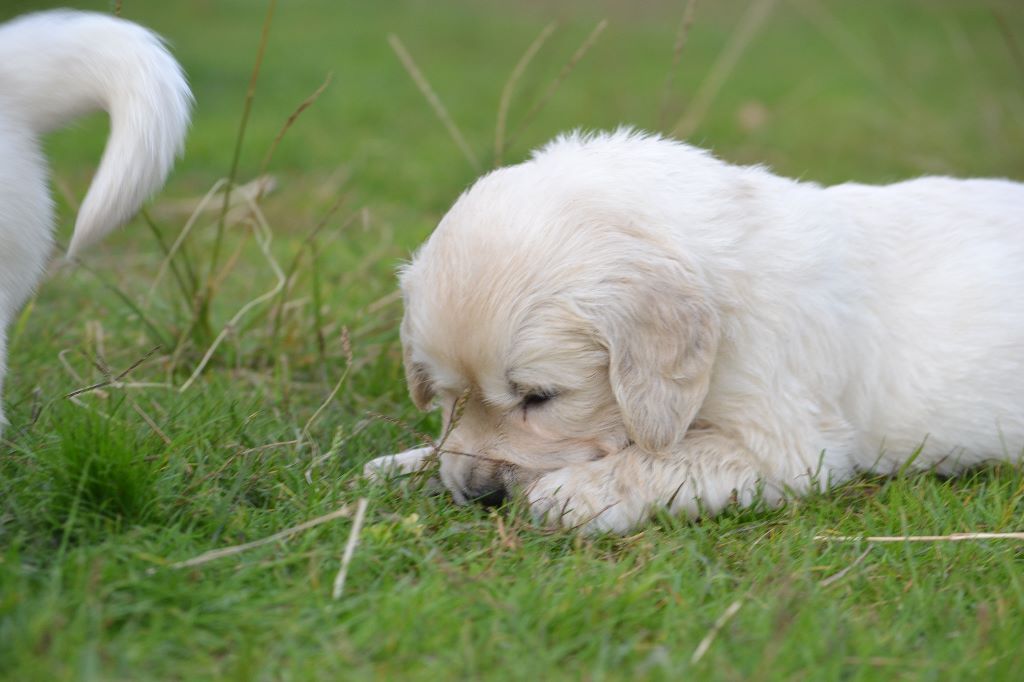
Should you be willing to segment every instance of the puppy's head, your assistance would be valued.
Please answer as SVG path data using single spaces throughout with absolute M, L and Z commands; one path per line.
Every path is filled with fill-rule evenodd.
M 492 498 L 549 470 L 614 455 L 630 443 L 653 452 L 668 450 L 681 439 L 704 401 L 718 338 L 718 320 L 704 293 L 699 273 L 679 252 L 663 225 L 612 179 L 575 175 L 541 159 L 491 173 L 462 196 L 400 276 L 406 310 L 401 329 L 406 373 L 412 399 L 420 409 L 442 409 L 441 478 L 457 501 Z

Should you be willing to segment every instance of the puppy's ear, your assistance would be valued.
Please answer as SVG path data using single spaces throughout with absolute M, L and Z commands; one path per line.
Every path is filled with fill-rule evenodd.
M 720 333 L 719 316 L 686 270 L 670 260 L 660 257 L 628 268 L 611 283 L 607 304 L 592 309 L 599 333 L 608 351 L 611 387 L 624 419 L 629 437 L 639 446 L 650 453 L 664 451 L 681 441 L 706 397 Z
M 412 355 L 412 343 L 407 318 L 404 318 L 400 330 L 403 353 L 404 366 L 408 389 L 413 402 L 418 409 L 425 411 L 430 408 L 434 394 L 429 375 L 425 367 L 419 363 L 414 361 Z
M 410 395 L 417 408 L 423 411 L 430 409 L 434 395 L 433 390 L 429 381 L 429 377 L 422 365 L 410 361 L 408 352 L 406 353 L 405 368 L 407 383 Z

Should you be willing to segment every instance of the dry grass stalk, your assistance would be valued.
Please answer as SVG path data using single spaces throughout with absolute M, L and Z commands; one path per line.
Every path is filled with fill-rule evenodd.
M 211 279 L 210 291 L 214 292 L 218 291 L 234 269 L 240 260 L 247 243 L 244 238 L 237 243 L 221 269 Z M 242 221 L 251 224 L 251 221 Z M 251 236 L 246 233 L 245 237 Z
M 136 361 L 126 369 L 115 376 L 111 376 L 107 369 L 102 370 L 107 377 L 102 381 L 73 391 L 64 396 L 69 399 L 111 385 L 119 385 L 121 381 L 134 370 L 143 364 L 157 352 L 161 348 L 158 346 L 149 351 L 146 355 Z
M 691 657 L 690 664 L 694 665 L 699 662 L 709 649 L 714 640 L 720 631 L 731 618 L 739 611 L 743 604 L 742 600 L 737 600 L 732 603 L 727 608 L 719 617 L 694 651 Z
M 251 223 L 255 240 L 261 252 L 273 271 L 277 281 L 273 288 L 242 306 L 220 331 L 187 381 L 180 387 L 179 392 L 185 393 L 201 374 L 217 349 L 231 331 L 236 329 L 240 321 L 254 308 L 274 298 L 284 288 L 286 281 L 285 275 L 271 252 L 272 233 L 261 211 L 255 202 L 250 199 L 249 203 L 253 218 Z
M 508 111 L 511 103 L 511 97 L 516 85 L 535 56 L 557 28 L 557 22 L 551 22 L 546 26 L 528 47 L 515 66 L 504 86 L 501 94 L 496 124 L 494 153 L 495 157 L 494 165 L 499 167 L 502 163 L 505 146 L 505 137 Z
M 345 435 L 343 430 L 340 426 L 337 430 L 328 451 L 314 459 L 304 473 L 304 477 L 308 484 L 312 485 L 312 472 L 319 466 L 341 452 L 343 447 L 353 438 L 361 434 L 370 423 L 372 423 L 372 419 L 359 420 L 351 432 Z M 295 441 L 299 448 L 304 441 L 301 438 Z
M 132 408 L 146 423 L 155 434 L 163 441 L 165 445 L 171 445 L 172 441 L 151 416 L 135 401 L 130 402 Z
M 227 178 L 221 214 L 218 222 L 216 235 L 209 266 L 207 281 L 209 283 L 217 269 L 227 215 L 230 205 L 232 188 L 236 180 L 246 131 L 263 59 L 276 6 L 278 0 L 270 0 L 265 17 L 261 32 L 261 36 L 246 96 L 235 145 L 232 162 Z M 208 285 L 205 294 L 208 300 L 212 293 Z
M 515 131 L 509 138 L 506 146 L 511 146 L 518 137 L 531 123 L 557 91 L 565 80 L 571 73 L 586 54 L 593 46 L 608 25 L 608 19 L 603 19 L 596 26 L 575 52 L 541 96 L 528 111 Z
M 994 18 L 999 27 L 1005 43 L 1016 66 L 1021 76 L 1024 77 L 1024 52 L 1017 41 L 1008 21 L 1002 12 L 992 7 L 991 11 Z
M 342 327 L 342 344 L 345 349 L 346 361 L 346 367 L 338 381 L 325 399 L 305 424 L 301 432 L 303 438 L 308 439 L 310 430 L 312 426 L 317 420 L 325 409 L 331 404 L 347 380 L 353 361 L 349 339 L 349 333 L 347 327 Z
M 151 388 L 155 387 L 166 388 L 167 384 L 153 383 L 126 383 L 122 380 L 161 349 L 158 345 L 126 369 L 115 376 L 104 358 L 103 339 L 103 326 L 97 321 L 90 321 L 86 326 L 88 335 L 93 336 L 96 356 L 89 358 L 91 364 L 104 376 L 104 380 L 65 395 L 67 399 L 77 406 L 99 415 L 105 419 L 111 419 L 110 415 L 94 409 L 87 405 L 79 399 L 80 395 L 95 392 L 98 397 L 105 400 L 109 398 L 109 393 L 101 389 L 108 386 L 122 390 L 132 388 Z M 167 446 L 173 442 L 151 416 L 130 396 L 125 395 L 126 402 L 145 422 L 150 428 Z M 81 382 L 81 377 L 74 370 L 66 359 L 67 350 L 59 353 L 59 359 L 69 373 Z M 158 405 L 155 401 L 151 401 L 153 405 Z M 35 419 L 40 415 L 36 414 Z
M 73 367 L 67 357 L 74 350 L 70 348 L 67 348 L 60 351 L 57 356 L 59 361 L 67 373 L 73 377 L 78 383 L 84 383 L 84 379 Z
M 673 127 L 671 134 L 681 138 L 687 138 L 697 129 L 741 57 L 773 9 L 777 0 L 756 0 L 750 6 L 728 43 L 711 68 L 707 76 L 699 87 L 687 111 Z
M 239 458 L 245 456 L 252 454 L 261 454 L 269 450 L 281 447 L 298 444 L 299 440 L 291 440 L 265 444 L 266 445 L 236 451 L 229 456 L 215 469 L 190 481 L 182 495 L 187 495 L 208 481 L 222 474 L 234 462 Z
M 74 378 L 79 384 L 85 381 L 80 374 L 76 371 L 66 356 L 74 350 L 72 349 L 63 349 L 58 354 L 58 360 L 66 372 Z M 95 409 L 76 396 L 66 398 L 73 404 L 85 410 L 93 413 L 108 421 L 112 417 L 103 411 Z M 97 393 L 105 398 L 108 394 L 97 388 Z M 50 400 L 40 409 L 40 413 L 50 404 Z M 35 419 L 38 420 L 38 414 Z
M 388 42 L 410 76 L 454 141 L 475 171 L 480 172 L 481 166 L 476 156 L 434 90 L 430 85 L 401 41 L 395 34 L 389 34 Z
M 839 581 L 855 568 L 866 558 L 872 548 L 869 546 L 848 566 L 842 569 L 836 573 L 820 581 L 819 586 L 822 587 L 827 587 Z
M 324 81 L 317 89 L 300 104 L 286 120 L 284 124 L 272 142 L 260 166 L 260 176 L 265 175 L 271 161 L 280 143 L 288 131 L 303 112 L 315 103 L 330 84 L 333 78 L 333 73 L 328 72 Z M 255 199 L 258 201 L 262 198 L 263 193 L 262 188 Z
M 341 194 L 336 200 L 321 219 L 306 236 L 294 256 L 286 272 L 286 286 L 279 296 L 270 316 L 271 322 L 270 340 L 266 347 L 275 348 L 280 333 L 282 321 L 285 310 L 285 297 L 291 290 L 295 283 L 300 263 L 304 254 L 310 250 L 320 232 L 325 228 L 336 213 L 348 200 L 347 194 Z M 357 214 L 351 214 L 335 232 L 339 234 L 347 228 L 355 219 Z
M 361 312 L 365 315 L 372 316 L 389 306 L 402 300 L 402 293 L 400 289 L 397 289 L 372 302 Z
M 892 543 L 899 542 L 949 542 L 979 540 L 1024 540 L 1024 532 L 1001 532 L 997 533 L 985 532 L 972 532 L 968 533 L 955 533 L 946 535 L 892 536 L 842 536 L 818 535 L 813 538 L 817 541 L 858 542 Z
M 683 12 L 673 49 L 673 57 L 671 66 L 666 76 L 659 107 L 658 121 L 660 127 L 664 128 L 666 120 L 673 82 L 681 60 L 682 53 L 685 47 L 694 19 L 697 0 L 688 0 Z
M 288 538 L 296 534 L 339 518 L 351 516 L 350 505 L 343 505 L 340 509 L 283 530 L 261 539 L 246 543 L 209 551 L 187 560 L 170 564 L 169 568 L 178 569 L 193 567 L 226 557 L 236 555 L 249 550 Z
M 264 174 L 256 177 L 245 183 L 236 186 L 232 192 L 231 207 L 228 212 L 227 221 L 228 225 L 239 222 L 247 216 L 248 208 L 244 198 L 245 195 L 262 197 L 277 188 L 277 178 L 270 174 Z M 153 211 L 163 219 L 192 216 L 200 200 L 193 198 L 182 198 L 184 199 L 162 201 L 157 205 L 153 207 Z M 213 206 L 208 202 L 201 207 L 203 213 L 219 212 L 220 206 Z M 227 179 L 221 179 L 220 183 L 225 183 Z M 224 186 L 218 185 L 218 191 Z
M 432 436 L 416 429 L 406 422 L 398 418 L 371 411 L 367 413 L 367 417 L 372 420 L 383 421 L 393 425 L 406 432 L 406 434 L 414 437 L 417 442 L 425 444 L 432 444 L 434 440 Z
M 507 528 L 501 516 L 496 514 L 495 517 L 497 534 L 499 538 L 500 546 L 508 550 L 516 551 L 522 548 L 522 542 L 514 525 Z
M 173 259 L 181 248 L 200 216 L 205 212 L 212 201 L 228 182 L 228 179 L 220 179 L 215 183 L 194 208 L 181 231 L 158 268 L 157 273 L 143 302 L 143 310 L 148 309 L 155 292 Z
M 342 594 L 347 576 L 348 569 L 358 543 L 359 537 L 368 505 L 368 499 L 362 496 L 358 501 L 352 528 L 342 556 L 340 568 L 333 583 L 332 594 L 333 599 L 339 599 Z

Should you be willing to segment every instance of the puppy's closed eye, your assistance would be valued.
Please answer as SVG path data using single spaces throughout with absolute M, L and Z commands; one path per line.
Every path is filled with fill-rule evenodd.
M 538 389 L 527 392 L 522 401 L 521 405 L 524 410 L 528 410 L 532 408 L 540 407 L 548 403 L 553 399 L 558 396 L 558 391 L 550 389 Z

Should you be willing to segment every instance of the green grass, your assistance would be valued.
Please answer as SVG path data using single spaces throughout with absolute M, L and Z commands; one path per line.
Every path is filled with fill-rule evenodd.
M 387 45 L 388 33 L 399 35 L 484 163 L 489 165 L 499 96 L 516 60 L 549 21 L 561 23 L 516 87 L 509 123 L 513 129 L 601 18 L 610 26 L 505 156 L 512 162 L 561 129 L 630 123 L 654 129 L 683 2 L 377 2 L 294 0 L 277 6 L 238 177 L 250 181 L 287 116 L 332 73 L 332 84 L 288 132 L 270 167 L 279 184 L 261 203 L 281 266 L 298 263 L 282 307 L 257 306 L 226 339 L 196 383 L 179 391 L 222 326 L 242 305 L 274 287 L 275 276 L 242 222 L 228 226 L 222 263 L 239 254 L 214 294 L 208 328 L 192 327 L 189 267 L 201 285 L 216 233 L 216 211 L 199 220 L 176 263 L 183 286 L 169 272 L 148 298 L 163 255 L 141 219 L 87 256 L 86 267 L 56 269 L 14 333 L 6 398 L 11 423 L 0 446 L 0 677 L 11 680 L 447 678 L 540 679 L 1018 679 L 1024 660 L 1024 545 L 1006 542 L 868 545 L 815 542 L 817 534 L 880 535 L 1022 530 L 1024 523 L 1024 472 L 1004 466 L 948 481 L 927 475 L 862 480 L 773 512 L 736 511 L 695 525 L 662 518 L 632 537 L 587 539 L 530 527 L 521 511 L 460 508 L 411 486 L 373 487 L 356 476 L 366 459 L 416 444 L 416 432 L 437 429 L 437 416 L 416 414 L 404 393 L 393 272 L 476 173 L 455 147 Z M 996 3 L 998 18 L 980 2 L 825 2 L 826 19 L 812 20 L 817 2 L 781 2 L 751 43 L 691 138 L 731 161 L 769 163 L 780 173 L 820 181 L 884 181 L 928 173 L 1024 177 L 1024 77 L 999 22 L 1024 46 L 1024 14 L 1017 2 Z M 187 156 L 150 212 L 168 244 L 175 239 L 197 198 L 227 172 L 266 5 L 245 0 L 126 2 L 122 13 L 165 34 L 189 73 L 199 102 Z M 747 3 L 701 1 L 675 82 L 668 121 L 679 118 L 739 22 Z M 370 508 L 341 600 L 330 595 L 352 522 L 345 517 L 245 552 L 186 569 L 171 566 L 210 550 L 258 540 L 350 504 L 365 495 Z M 47 142 L 59 184 L 80 198 L 101 151 L 106 122 L 97 116 Z M 132 366 L 159 342 L 162 348 L 118 384 L 66 399 L 65 395 Z M 690 658 L 724 612 L 740 603 L 696 664 Z M 64 240 L 74 211 L 59 190 Z M 343 194 L 346 202 L 312 238 L 307 237 Z M 15 0 L 0 18 L 44 4 Z M 74 3 L 107 11 L 111 2 Z

